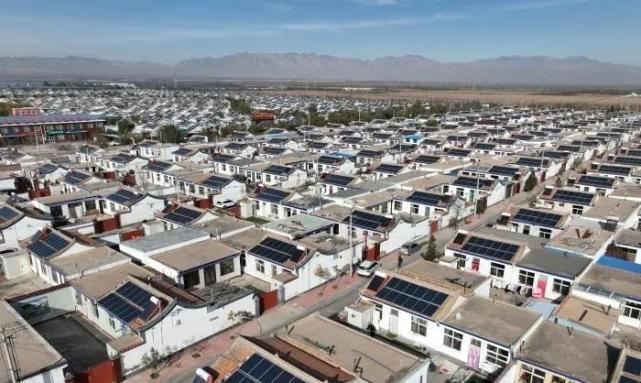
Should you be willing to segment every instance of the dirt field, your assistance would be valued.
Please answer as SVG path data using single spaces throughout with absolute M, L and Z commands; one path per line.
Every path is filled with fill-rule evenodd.
M 419 100 L 432 101 L 479 101 L 483 103 L 514 105 L 526 105 L 549 106 L 570 105 L 591 108 L 606 108 L 610 106 L 622 106 L 632 110 L 641 110 L 641 97 L 629 97 L 602 93 L 576 93 L 568 94 L 536 91 L 518 90 L 427 90 L 407 89 L 359 91 L 329 90 L 311 90 L 294 90 L 262 91 L 267 94 L 301 96 L 351 97 L 369 99 Z

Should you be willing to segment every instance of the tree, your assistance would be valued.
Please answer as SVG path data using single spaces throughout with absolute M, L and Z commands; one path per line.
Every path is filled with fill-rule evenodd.
M 0 102 L 0 116 L 7 116 L 11 114 L 11 112 L 12 108 L 27 107 L 31 105 L 22 102 L 16 101 L 14 102 Z
M 435 237 L 431 234 L 427 243 L 427 247 L 423 255 L 423 258 L 428 261 L 434 261 L 438 258 L 438 254 L 436 248 L 436 242 Z
M 557 176 L 555 180 L 555 187 L 559 188 L 563 186 L 563 181 L 561 177 L 562 176 Z
M 174 143 L 178 143 L 182 141 L 180 132 L 175 126 L 170 124 L 171 125 L 165 125 L 160 128 L 158 133 L 159 137 L 161 143 L 165 143 L 169 142 Z
M 135 127 L 134 123 L 127 119 L 121 119 L 118 123 L 118 132 L 121 137 L 125 137 L 129 136 Z
M 529 176 L 525 182 L 524 186 L 524 190 L 525 192 L 529 192 L 533 190 L 537 185 L 538 183 L 536 176 L 534 172 L 530 172 Z

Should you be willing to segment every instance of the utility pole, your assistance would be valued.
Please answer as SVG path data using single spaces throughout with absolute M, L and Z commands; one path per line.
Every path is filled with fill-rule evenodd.
M 353 244 L 353 214 L 354 210 L 353 205 L 350 211 L 349 230 L 349 246 L 351 250 L 350 255 L 350 260 L 349 264 L 350 270 L 350 276 L 353 276 L 354 271 L 353 268 L 353 263 L 355 250 Z
M 13 342 L 13 335 L 7 335 L 6 328 L 3 327 L 0 336 L 0 342 L 2 345 L 3 352 L 8 364 L 8 371 L 11 378 L 11 383 L 19 383 L 17 361 L 15 356 L 15 352 Z

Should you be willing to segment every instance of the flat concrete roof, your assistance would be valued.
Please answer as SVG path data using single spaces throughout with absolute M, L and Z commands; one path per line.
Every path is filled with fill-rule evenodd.
M 361 378 L 372 383 L 386 383 L 399 380 L 416 369 L 424 363 L 422 359 L 352 329 L 316 314 L 312 314 L 293 323 L 277 332 L 282 339 L 298 347 L 316 354 L 323 353 L 327 359 L 331 359 L 347 371 L 353 371 L 356 361 L 362 370 Z M 330 357 L 322 346 L 332 347 L 333 352 Z
M 72 276 L 78 274 L 82 275 L 86 272 L 109 267 L 109 266 L 129 262 L 129 258 L 123 254 L 106 246 L 102 246 L 81 252 L 56 257 L 48 261 L 50 265 L 67 276 Z
M 528 338 L 520 352 L 518 359 L 537 365 L 585 382 L 606 382 L 609 376 L 618 355 L 619 351 L 607 344 L 604 338 L 592 335 L 576 330 L 572 330 L 549 321 L 544 321 Z
M 0 299 L 4 300 L 11 298 L 16 297 L 30 293 L 34 291 L 45 289 L 51 287 L 51 286 L 42 280 L 37 274 L 30 272 L 22 276 L 13 279 L 0 281 Z
M 13 342 L 17 361 L 20 368 L 20 375 L 23 380 L 27 378 L 58 366 L 64 366 L 68 363 L 59 352 L 55 349 L 32 327 L 4 300 L 0 300 L 0 326 L 7 329 L 9 334 L 13 335 Z M 0 365 L 0 383 L 11 383 L 10 375 L 3 357 L 3 361 Z
M 641 203 L 632 201 L 615 198 L 601 197 L 596 200 L 595 205 L 583 213 L 583 217 L 604 220 L 608 217 L 617 217 L 622 221 L 627 220 L 632 214 L 636 214 Z
M 429 176 L 408 182 L 402 186 L 416 190 L 429 190 L 437 186 L 445 184 L 449 185 L 458 177 L 448 175 L 440 174 L 436 174 L 438 175 Z
M 335 254 L 345 249 L 349 248 L 349 240 L 339 236 L 322 232 L 305 237 L 297 240 L 306 247 L 313 248 L 324 254 Z M 353 243 L 358 243 L 358 241 L 353 241 Z
M 641 273 L 637 273 L 621 269 L 608 267 L 595 263 L 581 279 L 579 283 L 586 285 L 594 286 L 607 291 L 633 298 L 641 299 Z
M 376 193 L 372 193 L 352 198 L 350 201 L 360 208 L 367 209 L 390 201 L 393 199 L 400 199 L 402 200 L 408 197 L 411 193 L 410 191 L 394 189 L 383 191 Z
M 141 267 L 130 262 L 112 268 L 89 275 L 81 277 L 70 282 L 74 286 L 78 288 L 82 293 L 95 300 L 100 298 L 115 288 L 128 276 L 134 276 L 140 278 L 145 278 L 154 276 L 154 274 Z
M 582 254 L 590 256 L 594 256 L 600 249 L 603 243 L 607 242 L 613 234 L 612 232 L 595 228 L 596 227 L 570 226 L 549 241 L 549 245 L 560 249 L 570 251 L 578 254 Z
M 570 295 L 563 300 L 556 313 L 557 318 L 565 319 L 598 331 L 604 334 L 609 334 L 613 327 L 617 324 L 617 319 L 621 311 L 595 302 L 581 299 L 575 296 Z
M 641 248 L 641 231 L 629 229 L 625 229 L 620 231 L 615 238 L 614 242 L 619 245 L 633 247 L 637 248 Z
M 227 246 L 218 240 L 209 239 L 211 240 L 202 241 L 176 249 L 154 255 L 151 258 L 177 271 L 186 271 L 204 266 L 205 265 L 214 263 L 238 254 L 237 250 Z
M 538 248 L 530 251 L 521 259 L 515 263 L 519 266 L 533 270 L 566 278 L 573 279 L 586 269 L 593 259 L 579 255 L 568 254 L 556 249 Z
M 297 214 L 297 215 L 270 222 L 263 225 L 263 229 L 294 237 L 306 235 L 312 232 L 318 231 L 335 224 L 335 222 L 315 215 L 305 214 Z
M 494 301 L 480 297 L 472 297 L 461 306 L 451 312 L 450 314 L 442 323 L 465 332 L 485 339 L 497 343 L 506 347 L 510 347 L 518 342 L 536 322 L 540 316 L 535 312 L 528 310 L 496 300 Z
M 129 248 L 140 251 L 144 253 L 149 253 L 156 252 L 165 248 L 175 247 L 185 243 L 200 240 L 205 240 L 209 238 L 209 234 L 202 231 L 180 226 L 175 229 L 151 234 L 138 239 L 128 241 L 121 243 L 121 250 L 125 251 L 124 249 Z
M 191 227 L 210 233 L 215 238 L 223 238 L 231 234 L 248 229 L 254 226 L 253 223 L 231 216 L 223 215 L 215 219 L 200 224 L 194 225 Z
M 471 294 L 471 292 L 489 278 L 475 273 L 471 273 L 459 270 L 458 269 L 419 259 L 401 268 L 399 273 L 421 280 L 450 289 L 456 290 L 460 293 L 466 292 Z

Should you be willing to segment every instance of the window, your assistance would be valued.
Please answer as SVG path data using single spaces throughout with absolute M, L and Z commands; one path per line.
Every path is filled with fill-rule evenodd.
M 92 303 L 92 309 L 93 315 L 97 318 L 99 318 L 99 312 L 98 307 L 96 303 Z
M 524 225 L 523 228 L 523 234 L 528 235 L 530 234 L 530 226 L 528 225 Z
M 457 332 L 450 329 L 445 329 L 444 332 L 444 339 L 443 344 L 448 347 L 452 348 L 459 351 L 461 350 L 463 336 L 462 334 Z
M 356 238 L 357 237 L 357 233 L 356 228 L 352 226 L 351 231 L 351 236 L 352 238 Z
M 413 316 L 411 318 L 411 332 L 422 336 L 426 336 L 427 326 L 427 321 L 419 317 Z
M 185 288 L 186 289 L 187 289 L 191 288 L 200 284 L 200 279 L 199 270 L 195 270 L 195 271 L 190 272 L 183 275 L 183 284 Z
M 96 204 L 94 200 L 88 200 L 90 201 L 85 201 L 85 210 L 87 211 L 96 210 Z
M 194 184 L 190 184 L 189 187 L 189 192 L 193 194 L 195 194 L 195 186 Z
M 220 272 L 221 276 L 223 276 L 234 272 L 235 270 L 235 260 L 236 259 L 233 258 L 222 261 L 220 264 Z
M 411 204 L 411 213 L 414 214 L 419 214 L 419 205 L 417 204 Z
M 74 290 L 75 294 L 75 301 L 77 305 L 81 305 L 83 304 L 82 295 L 76 290 Z
M 534 285 L 534 273 L 526 271 L 527 270 L 520 270 L 519 273 L 519 283 L 523 285 L 532 286 Z
M 257 273 L 258 272 L 264 274 L 265 272 L 265 266 L 264 261 L 257 259 L 255 265 Z
M 272 276 L 274 276 L 278 274 L 278 270 L 276 265 L 271 265 L 271 272 Z
M 377 315 L 376 315 L 378 318 L 378 320 L 382 319 L 383 311 L 383 306 L 380 304 L 375 304 L 375 311 Z
M 551 230 L 549 229 L 541 228 L 539 231 L 539 237 L 542 238 L 547 239 L 551 238 Z
M 582 215 L 583 211 L 583 206 L 579 205 L 573 205 L 572 208 L 572 214 L 578 215 Z
M 113 317 L 109 316 L 109 319 L 108 317 L 110 327 L 115 330 L 116 329 L 116 325 L 115 321 Z
M 490 275 L 496 277 L 501 278 L 504 276 L 505 266 L 505 265 L 498 263 L 492 262 L 491 265 L 490 271 Z
M 486 359 L 485 357 L 486 362 L 501 368 L 507 365 L 509 358 L 509 351 L 505 349 L 489 344 L 488 343 L 487 348 Z
M 278 215 L 278 205 L 276 204 L 271 204 L 271 213 L 275 215 Z
M 202 196 L 205 196 L 206 195 L 204 187 L 200 186 L 198 188 L 198 194 Z
M 393 210 L 397 211 L 402 209 L 402 202 L 400 201 L 394 201 L 393 204 Z
M 112 212 L 116 211 L 115 204 L 112 202 L 110 202 L 110 209 Z
M 205 285 L 207 286 L 212 284 L 216 282 L 216 267 L 217 266 L 213 265 L 204 269 L 204 277 Z
M 457 260 L 457 269 L 465 269 L 466 263 L 466 256 L 462 254 L 455 253 L 454 255 Z
M 40 260 L 40 267 L 42 275 L 46 276 L 48 275 L 47 268 L 44 262 L 44 260 Z
M 60 282 L 59 278 L 58 273 L 52 270 L 52 279 L 55 284 L 59 284 Z
M 524 365 L 521 366 L 521 371 L 518 382 L 521 383 L 544 383 L 545 377 L 545 372 L 541 370 Z
M 627 300 L 624 304 L 623 315 L 630 318 L 639 320 L 640 318 L 641 320 L 641 304 L 628 301 Z
M 563 295 L 567 295 L 568 294 L 570 289 L 571 283 L 570 281 L 563 280 L 555 278 L 553 281 L 553 291 L 557 293 L 559 293 Z
M 554 383 L 567 383 L 568 381 L 564 378 L 554 375 L 553 374 L 551 382 Z

